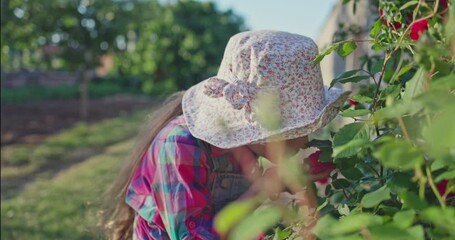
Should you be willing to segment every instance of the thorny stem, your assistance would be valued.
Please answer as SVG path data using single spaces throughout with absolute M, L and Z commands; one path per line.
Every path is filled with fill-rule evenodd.
M 433 74 L 435 70 L 435 65 L 433 62 L 431 66 L 430 72 L 426 74 L 425 89 L 428 90 L 429 90 L 430 86 L 430 82 Z
M 423 200 L 424 198 L 425 200 L 425 187 L 427 180 L 419 166 L 420 165 L 416 165 L 414 168 L 415 176 L 419 181 L 419 198 Z
M 444 207 L 445 209 L 446 205 L 444 200 L 441 196 L 439 192 L 434 183 L 430 168 L 427 164 L 426 169 L 426 171 L 428 182 L 435 195 L 439 202 L 443 209 Z
M 362 71 L 366 73 L 372 78 L 375 83 L 376 85 L 377 83 L 377 82 L 374 75 L 370 72 L 366 70 L 362 69 L 359 70 Z
M 379 100 L 379 96 L 380 87 L 384 74 L 387 62 L 389 61 L 391 55 L 390 55 L 386 53 L 384 60 L 383 66 L 382 66 L 378 82 L 376 86 L 376 90 L 373 101 L 373 109 L 372 113 L 375 113 L 377 109 L 377 107 Z M 374 118 L 374 123 L 377 136 L 381 135 L 380 134 L 377 120 L 375 119 Z
M 406 142 L 410 144 L 411 142 L 410 143 L 410 138 L 407 130 L 404 123 L 402 118 L 400 117 L 398 117 L 398 122 L 400 126 L 400 127 L 402 130 L 406 140 Z
M 394 69 L 396 69 L 394 73 L 391 78 L 391 83 L 395 81 L 397 79 L 395 79 L 399 72 L 400 72 L 402 63 L 403 63 L 403 54 L 400 54 L 400 58 L 398 64 L 398 66 Z
M 423 200 L 424 198 L 425 200 L 425 188 L 427 180 L 427 179 L 422 172 L 422 171 L 419 166 L 420 165 L 416 165 L 414 169 L 415 171 L 415 176 L 419 181 L 419 198 Z M 403 132 L 403 134 L 407 143 L 410 144 L 411 144 L 410 138 L 406 127 L 401 117 L 398 117 L 398 122 Z

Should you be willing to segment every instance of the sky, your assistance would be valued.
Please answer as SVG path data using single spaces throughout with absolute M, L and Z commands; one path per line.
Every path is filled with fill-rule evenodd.
M 254 30 L 266 29 L 269 30 L 279 30 L 286 31 L 303 35 L 316 39 L 321 28 L 326 20 L 337 0 L 211 0 L 217 3 L 220 10 L 232 9 L 244 18 L 246 24 L 249 29 Z

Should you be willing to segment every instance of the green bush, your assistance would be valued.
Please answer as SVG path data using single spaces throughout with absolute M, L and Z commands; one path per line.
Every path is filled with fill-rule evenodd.
M 350 55 L 360 42 L 368 42 L 374 53 L 364 57 L 361 69 L 350 70 L 333 79 L 332 84 L 359 83 L 371 77 L 375 84 L 363 85 L 344 108 L 340 115 L 355 121 L 341 128 L 321 149 L 322 153 L 329 152 L 328 156 L 337 166 L 338 170 L 331 175 L 331 181 L 316 198 L 315 202 L 298 208 L 293 200 L 287 209 L 274 201 L 253 213 L 254 205 L 259 199 L 253 199 L 230 205 L 221 212 L 215 224 L 222 234 L 230 233 L 230 239 L 248 239 L 272 228 L 273 232 L 265 239 L 306 239 L 305 235 L 314 235 L 319 239 L 455 239 L 455 126 L 453 122 L 455 118 L 455 1 L 447 6 L 448 1 L 394 1 L 378 0 L 370 4 L 382 10 L 382 16 L 373 24 L 368 39 L 340 39 L 320 54 L 314 61 L 318 62 L 335 50 L 342 58 Z M 301 180 L 300 185 L 307 188 L 306 201 L 311 203 L 313 186 Z M 322 142 L 309 142 L 315 147 Z M 287 178 L 295 171 L 287 171 Z M 292 189 L 296 185 L 287 185 Z
M 33 102 L 51 100 L 63 100 L 78 99 L 80 95 L 79 85 L 64 85 L 60 86 L 54 86 L 50 87 L 40 86 L 25 86 L 9 89 L 1 89 L 1 100 L 2 104 L 28 103 Z M 89 87 L 89 94 L 92 99 L 101 98 L 118 94 L 140 94 L 140 90 L 123 86 L 117 83 L 113 83 L 104 81 L 106 82 L 92 83 Z

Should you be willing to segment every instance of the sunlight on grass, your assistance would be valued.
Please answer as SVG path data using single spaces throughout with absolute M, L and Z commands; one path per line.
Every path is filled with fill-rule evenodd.
M 71 152 L 86 148 L 94 149 L 97 148 L 103 148 L 109 145 L 129 138 L 137 134 L 140 126 L 144 120 L 146 115 L 152 111 L 149 109 L 140 111 L 120 117 L 106 120 L 90 124 L 79 124 L 72 128 L 63 131 L 50 137 L 42 144 L 34 148 L 23 145 L 18 146 L 14 145 L 3 147 L 1 153 L 2 168 L 1 171 L 1 178 L 5 179 L 17 177 L 32 173 L 44 165 L 57 161 L 70 161 L 72 157 Z
M 104 153 L 93 157 L 59 174 L 55 178 L 48 180 L 44 179 L 38 180 L 28 186 L 14 198 L 1 202 L 1 239 L 96 239 L 101 238 L 100 232 L 97 226 L 98 219 L 97 215 L 102 199 L 102 194 L 118 173 L 121 163 L 133 144 L 133 140 L 127 140 L 108 147 Z

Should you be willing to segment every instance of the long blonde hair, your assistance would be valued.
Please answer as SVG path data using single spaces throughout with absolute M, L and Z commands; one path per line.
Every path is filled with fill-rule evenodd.
M 129 155 L 125 162 L 120 174 L 106 194 L 102 220 L 102 224 L 108 238 L 113 240 L 128 239 L 132 239 L 133 224 L 135 212 L 125 202 L 125 197 L 133 174 L 140 162 L 144 154 L 155 137 L 162 128 L 170 121 L 182 113 L 182 107 L 181 103 L 184 92 L 177 92 L 170 96 L 159 109 L 154 112 L 146 123 L 142 128 L 138 139 L 134 148 Z

